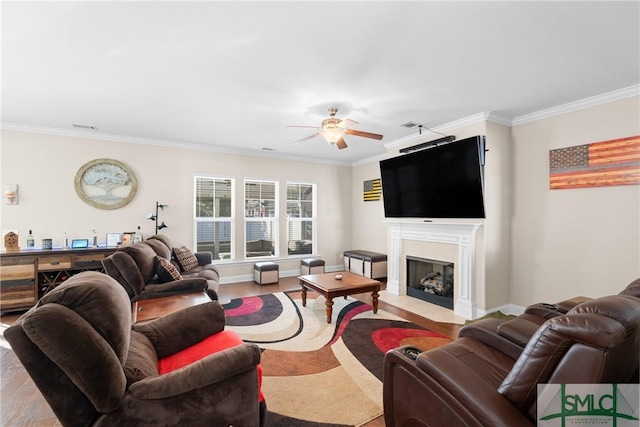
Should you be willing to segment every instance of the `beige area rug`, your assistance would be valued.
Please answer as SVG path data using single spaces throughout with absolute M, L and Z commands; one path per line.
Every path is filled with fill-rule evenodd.
M 302 307 L 300 293 L 297 291 L 236 299 L 225 305 L 228 329 L 236 331 L 246 341 L 257 343 L 262 348 L 263 388 L 268 410 L 267 427 L 284 426 L 308 427 L 329 426 L 359 426 L 383 414 L 382 388 L 384 355 L 387 350 L 402 345 L 412 345 L 425 350 L 447 344 L 451 340 L 440 334 L 423 328 L 379 309 L 377 314 L 373 314 L 371 306 L 351 298 L 334 298 L 332 324 L 326 324 L 325 298 L 309 292 L 306 307 Z

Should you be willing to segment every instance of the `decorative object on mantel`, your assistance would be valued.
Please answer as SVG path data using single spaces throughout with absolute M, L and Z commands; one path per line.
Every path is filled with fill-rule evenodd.
M 16 184 L 6 184 L 4 187 L 3 196 L 5 199 L 5 203 L 9 205 L 17 205 L 18 203 L 18 185 Z
M 375 179 L 371 180 L 364 181 L 363 201 L 379 201 L 381 198 L 382 190 L 381 183 L 381 179 Z
M 559 149 L 550 150 L 550 189 L 562 189 L 628 185 L 640 185 L 640 135 Z
M 102 158 L 88 162 L 81 167 L 76 174 L 74 181 L 75 189 L 80 198 L 88 204 L 99 209 L 110 210 L 119 208 L 128 204 L 135 196 L 137 189 L 137 180 L 131 169 L 119 161 L 111 159 Z
M 156 206 L 155 215 L 151 212 L 146 214 L 146 218 L 150 220 L 154 220 L 155 222 L 155 234 L 157 234 L 159 229 L 163 229 L 168 227 L 163 220 L 160 225 L 159 223 L 158 225 L 159 217 L 158 219 L 160 210 L 161 211 L 166 212 L 169 208 L 169 206 L 165 204 L 159 204 L 159 202 L 156 202 Z
M 19 238 L 18 234 L 12 231 L 10 231 L 5 234 L 4 235 L 4 246 L 6 251 L 18 251 L 20 250 L 19 243 Z

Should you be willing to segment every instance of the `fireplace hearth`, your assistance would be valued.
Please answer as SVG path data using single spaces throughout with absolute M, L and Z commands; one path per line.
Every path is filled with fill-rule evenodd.
M 453 310 L 454 302 L 454 263 L 422 258 L 406 255 L 406 277 L 407 295 Z

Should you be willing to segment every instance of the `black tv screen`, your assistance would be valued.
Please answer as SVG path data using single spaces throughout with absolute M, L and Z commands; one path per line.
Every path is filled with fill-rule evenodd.
M 385 217 L 390 218 L 485 218 L 483 190 L 483 180 L 484 136 L 477 136 L 440 145 L 381 161 L 380 165 Z

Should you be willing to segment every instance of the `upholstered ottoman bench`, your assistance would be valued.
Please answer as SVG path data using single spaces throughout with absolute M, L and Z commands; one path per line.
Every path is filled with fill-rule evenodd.
M 264 262 L 258 262 L 254 264 L 254 281 L 261 285 L 267 284 L 278 283 L 279 281 L 279 265 L 273 262 L 268 261 Z
M 358 250 L 343 251 L 344 261 L 344 266 L 345 270 L 357 274 L 373 279 L 383 278 L 387 277 L 387 255 L 370 251 Z
M 301 260 L 301 275 L 323 274 L 325 271 L 325 261 L 319 258 L 306 258 Z

